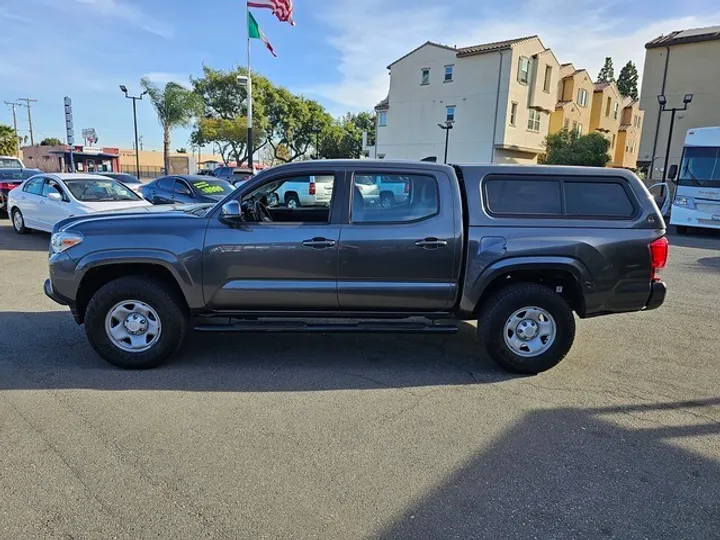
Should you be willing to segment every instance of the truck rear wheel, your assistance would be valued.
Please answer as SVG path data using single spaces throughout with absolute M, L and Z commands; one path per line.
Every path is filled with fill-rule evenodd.
M 493 294 L 482 311 L 478 324 L 478 332 L 483 345 L 493 360 L 502 367 L 518 373 L 535 374 L 548 370 L 558 364 L 571 349 L 575 334 L 575 320 L 571 309 L 565 300 L 551 289 L 545 286 L 531 283 L 521 283 L 506 287 Z
M 85 330 L 90 343 L 96 352 L 109 363 L 124 369 L 147 369 L 156 367 L 164 363 L 180 349 L 188 329 L 187 309 L 175 291 L 159 280 L 140 276 L 127 276 L 107 283 L 95 293 L 88 304 L 85 315 Z

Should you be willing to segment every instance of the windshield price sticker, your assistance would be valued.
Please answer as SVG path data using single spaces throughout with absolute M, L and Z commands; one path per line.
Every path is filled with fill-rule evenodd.
M 211 185 L 203 180 L 202 182 L 198 182 L 193 184 L 195 188 L 202 192 L 204 194 L 209 194 L 207 195 L 218 193 L 224 193 L 222 186 L 216 185 Z

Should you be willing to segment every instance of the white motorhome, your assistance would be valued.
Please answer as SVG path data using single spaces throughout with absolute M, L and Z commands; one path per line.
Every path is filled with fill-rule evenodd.
M 720 229 L 720 127 L 703 127 L 688 130 L 679 171 L 675 178 L 676 167 L 670 169 L 670 177 L 677 186 L 676 192 L 672 202 L 670 224 L 676 226 L 679 234 L 687 233 L 689 227 L 698 227 Z

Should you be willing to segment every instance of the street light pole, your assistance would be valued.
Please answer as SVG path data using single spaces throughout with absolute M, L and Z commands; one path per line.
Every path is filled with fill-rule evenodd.
M 13 120 L 14 133 L 15 143 L 15 151 L 16 157 L 20 158 L 19 145 L 19 140 L 17 126 L 16 107 L 18 103 L 5 101 L 4 104 L 12 106 Z
M 657 98 L 660 105 L 660 113 L 669 111 L 671 114 L 667 145 L 664 159 L 663 174 L 662 180 L 664 184 L 667 179 L 668 165 L 673 133 L 675 116 L 677 111 L 684 111 L 688 109 L 688 105 L 692 102 L 693 94 L 686 94 L 683 99 L 683 108 L 678 107 L 666 108 L 667 100 L 664 95 L 658 95 Z
M 138 100 L 142 100 L 143 96 L 147 93 L 147 90 L 143 91 L 139 96 L 130 96 L 127 89 L 124 85 L 120 85 L 120 89 L 124 94 L 126 98 L 132 100 L 133 108 L 134 135 L 135 141 L 136 167 L 136 174 L 138 179 L 140 178 L 139 145 L 138 131 L 137 122 L 137 114 L 136 103 Z
M 445 131 L 445 144 L 444 159 L 444 163 L 447 164 L 448 149 L 449 141 L 449 133 L 452 128 L 453 130 L 453 122 L 449 120 L 444 123 L 439 123 L 438 126 Z

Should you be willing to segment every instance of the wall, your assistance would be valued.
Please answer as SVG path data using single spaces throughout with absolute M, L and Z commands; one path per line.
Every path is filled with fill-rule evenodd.
M 720 61 L 720 40 L 671 46 L 669 60 L 665 93 L 669 107 L 682 105 L 683 96 L 689 92 L 695 95 L 687 111 L 677 113 L 675 121 L 669 164 L 679 163 L 686 132 L 691 128 L 699 127 L 720 126 Z M 644 110 L 645 116 L 640 151 L 638 160 L 650 163 L 659 112 L 657 97 L 661 92 L 666 53 L 666 48 L 647 49 L 642 83 L 640 108 Z M 658 179 L 662 177 L 662 168 L 667 144 L 670 112 L 662 114 L 651 178 Z
M 455 105 L 455 123 L 450 135 L 448 160 L 458 162 L 490 162 L 492 153 L 492 135 L 497 87 L 498 53 L 462 58 L 456 58 L 456 51 L 427 45 L 391 66 L 390 87 L 390 104 L 387 113 L 387 126 L 377 128 L 377 152 L 379 156 L 384 154 L 386 159 L 421 159 L 428 156 L 437 156 L 439 160 L 443 159 L 445 143 L 445 132 L 436 125 L 446 120 L 446 106 Z M 454 64 L 455 68 L 453 82 L 443 82 L 445 65 Z M 421 85 L 421 72 L 422 68 L 430 68 L 430 85 Z
M 620 125 L 622 114 L 622 98 L 615 84 L 611 84 L 600 91 L 594 92 L 592 99 L 590 130 L 593 131 L 597 130 L 609 132 L 611 134 L 617 134 Z M 610 100 L 610 106 L 609 115 L 606 115 L 608 97 Z M 616 103 L 618 107 L 618 114 L 616 119 L 614 116 L 614 110 Z
M 40 169 L 45 172 L 62 172 L 62 155 L 48 153 L 54 150 L 61 151 L 65 149 L 65 145 L 55 146 L 41 146 L 37 145 L 22 148 L 22 159 L 25 166 L 29 168 L 35 168 Z
M 153 167 L 160 168 L 164 166 L 163 155 L 163 151 L 146 151 L 140 150 L 140 163 L 141 167 Z M 134 167 L 136 163 L 135 152 L 133 149 L 120 149 L 120 167 Z M 205 161 L 213 159 L 222 162 L 222 157 L 209 153 L 202 153 L 202 157 L 199 161 Z M 171 151 L 171 156 L 188 156 L 192 157 L 192 154 L 179 154 Z M 195 156 L 197 160 L 197 152 Z

